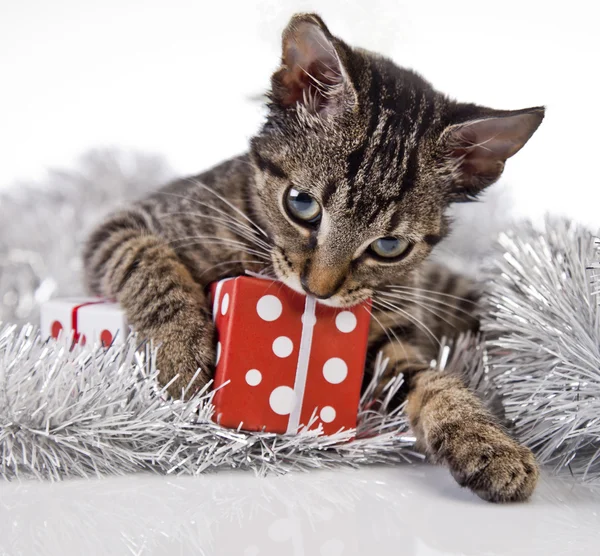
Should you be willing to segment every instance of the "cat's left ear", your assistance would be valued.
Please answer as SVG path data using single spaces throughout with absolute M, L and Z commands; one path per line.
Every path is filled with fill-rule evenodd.
M 503 171 L 506 160 L 518 152 L 532 136 L 543 120 L 545 111 L 542 106 L 529 109 L 503 112 L 487 110 L 482 114 L 463 122 L 449 126 L 442 134 L 440 138 L 444 153 L 452 168 L 454 189 L 452 193 L 455 201 L 466 201 L 474 199 L 479 192 L 499 178 Z
M 282 61 L 280 69 L 273 74 L 271 97 L 273 102 L 284 108 L 302 104 L 312 113 L 322 115 L 336 115 L 353 108 L 357 101 L 356 92 L 351 83 L 342 59 L 344 55 L 341 41 L 333 37 L 320 17 L 315 14 L 297 14 L 291 19 L 282 36 Z

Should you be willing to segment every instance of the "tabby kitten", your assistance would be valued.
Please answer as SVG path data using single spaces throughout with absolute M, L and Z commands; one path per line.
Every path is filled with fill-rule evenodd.
M 228 161 L 196 177 L 177 181 L 108 219 L 91 235 L 84 256 L 88 287 L 95 294 L 118 299 L 138 332 L 159 342 L 160 378 L 178 398 L 199 367 L 204 383 L 212 377 L 215 337 L 205 287 L 213 280 L 249 271 L 268 271 L 296 291 L 307 292 L 330 306 L 350 306 L 372 296 L 374 306 L 367 371 L 371 373 L 375 354 L 381 350 L 390 359 L 387 378 L 404 372 L 408 415 L 421 447 L 432 460 L 447 464 L 457 481 L 488 501 L 527 500 L 536 485 L 538 470 L 531 452 L 508 437 L 457 378 L 428 370 L 440 337 L 477 326 L 473 315 L 477 292 L 467 281 L 425 261 L 434 246 L 448 233 L 449 223 L 444 213 L 451 202 L 469 201 L 501 175 L 506 160 L 522 148 L 544 118 L 544 108 L 502 111 L 451 101 L 418 75 L 378 55 L 349 46 L 331 34 L 318 15 L 295 15 L 283 33 L 282 65 L 272 76 L 268 116 L 262 130 L 252 139 L 249 153 Z

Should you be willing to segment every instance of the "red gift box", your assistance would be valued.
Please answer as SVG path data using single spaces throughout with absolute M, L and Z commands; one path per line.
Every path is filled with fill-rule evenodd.
M 214 404 L 216 421 L 227 427 L 283 433 L 296 433 L 303 425 L 315 429 L 321 426 L 324 434 L 332 434 L 342 429 L 355 428 L 367 347 L 371 305 L 370 300 L 350 308 L 335 308 L 318 303 L 315 298 L 297 293 L 280 282 L 247 276 L 223 280 L 212 285 L 213 315 L 218 334 Z

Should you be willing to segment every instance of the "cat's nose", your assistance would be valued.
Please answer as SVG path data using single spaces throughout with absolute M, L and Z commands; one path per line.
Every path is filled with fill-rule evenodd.
M 346 277 L 346 272 L 342 270 L 325 266 L 320 266 L 310 265 L 302 273 L 300 278 L 301 284 L 306 293 L 320 299 L 328 299 L 338 292 Z
M 329 292 L 325 294 L 320 294 L 312 290 L 309 285 L 306 276 L 303 275 L 301 278 L 301 284 L 305 292 L 309 295 L 311 295 L 319 299 L 327 299 L 331 297 L 335 292 Z

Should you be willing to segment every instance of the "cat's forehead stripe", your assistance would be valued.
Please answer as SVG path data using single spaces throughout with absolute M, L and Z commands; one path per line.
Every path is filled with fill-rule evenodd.
M 381 80 L 379 72 L 375 71 L 371 60 L 371 79 L 368 94 L 368 98 L 371 111 L 368 126 L 365 132 L 364 138 L 360 145 L 347 156 L 347 178 L 349 187 L 347 197 L 347 204 L 349 209 L 353 208 L 355 199 L 358 193 L 357 188 L 356 179 L 360 166 L 363 161 L 367 147 L 379 121 Z
M 323 207 L 327 207 L 329 205 L 331 198 L 336 191 L 338 185 L 334 179 L 331 178 L 326 180 L 323 189 L 321 196 L 321 202 Z
M 399 204 L 415 183 L 419 167 L 419 143 L 434 121 L 436 110 L 434 99 L 424 90 L 409 83 L 405 83 L 399 88 L 397 82 L 391 81 L 371 64 L 370 85 L 367 97 L 367 106 L 370 111 L 367 128 L 362 143 L 347 156 L 346 189 L 346 207 L 368 224 L 376 222 L 381 213 L 380 202 Z
M 395 210 L 391 213 L 387 229 L 389 230 L 389 234 L 393 236 L 393 232 L 397 229 L 400 222 L 401 216 L 399 212 L 400 211 Z

